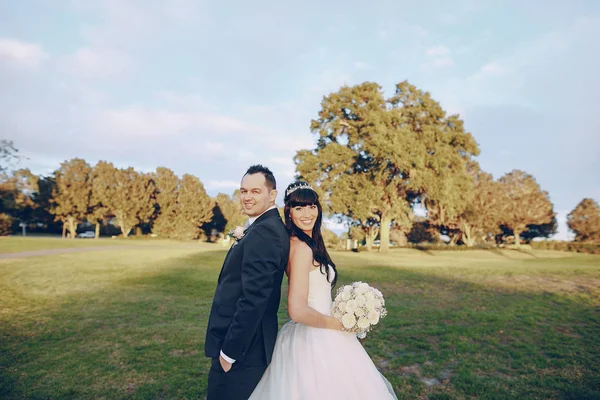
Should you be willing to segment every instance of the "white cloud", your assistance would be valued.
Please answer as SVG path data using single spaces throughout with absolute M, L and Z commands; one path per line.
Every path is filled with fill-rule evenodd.
M 406 31 L 410 33 L 421 37 L 425 37 L 429 35 L 429 34 L 428 30 L 423 27 L 419 25 L 413 24 L 408 24 L 404 23 L 406 24 L 401 24 L 401 28 Z
M 442 56 L 446 55 L 450 53 L 450 49 L 445 46 L 441 45 L 440 45 L 427 49 L 427 55 L 430 56 Z
M 236 182 L 231 180 L 210 180 L 205 185 L 206 189 L 216 190 L 223 189 L 231 189 L 232 191 L 239 188 L 240 186 L 240 182 Z
M 448 47 L 441 45 L 429 48 L 426 52 L 426 56 L 430 59 L 423 66 L 424 70 L 438 69 L 451 67 L 455 64 L 451 56 L 451 51 Z
M 47 58 L 47 54 L 43 50 L 41 46 L 37 44 L 32 44 L 17 40 L 4 38 L 0 38 L 0 62 L 4 61 L 8 63 L 29 68 L 34 68 L 40 65 L 43 60 Z
M 476 73 L 468 77 L 467 80 L 476 81 L 490 78 L 495 77 L 499 77 L 504 76 L 508 72 L 506 67 L 504 67 L 498 62 L 490 62 L 481 67 Z
M 359 70 L 370 70 L 374 68 L 366 62 L 358 61 L 354 63 L 355 68 Z
M 132 66 L 132 61 L 125 53 L 109 48 L 92 48 L 86 47 L 80 49 L 73 54 L 63 59 L 63 68 L 66 72 L 74 74 L 85 79 L 109 79 L 121 77 L 131 70 Z
M 135 105 L 119 110 L 107 110 L 99 114 L 94 124 L 98 132 L 109 133 L 114 136 L 147 137 L 157 137 L 172 136 L 191 131 L 198 131 L 207 134 L 227 133 L 236 135 L 245 133 L 254 134 L 259 133 L 260 129 L 244 122 L 233 118 L 214 114 L 198 112 L 177 112 Z
M 198 0 L 177 0 L 166 2 L 159 0 L 70 0 L 75 10 L 85 15 L 93 16 L 99 23 L 82 25 L 82 30 L 86 38 L 95 45 L 114 47 L 146 46 L 153 43 L 150 39 L 174 31 L 180 27 L 190 23 L 198 24 L 204 21 L 203 16 L 200 12 L 203 5 Z

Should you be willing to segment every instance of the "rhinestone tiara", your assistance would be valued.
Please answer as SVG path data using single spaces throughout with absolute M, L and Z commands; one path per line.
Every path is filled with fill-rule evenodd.
M 286 197 L 288 196 L 295 191 L 301 189 L 308 189 L 314 191 L 313 187 L 306 183 L 303 183 L 299 185 L 291 188 L 286 191 Z

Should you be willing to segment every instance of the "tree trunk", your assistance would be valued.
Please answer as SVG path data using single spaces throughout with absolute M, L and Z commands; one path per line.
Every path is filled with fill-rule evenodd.
M 469 247 L 473 247 L 475 243 L 475 238 L 473 234 L 472 230 L 469 224 L 465 223 L 463 223 L 463 240 L 466 246 Z
M 96 221 L 95 228 L 95 239 L 98 239 L 100 235 L 100 222 Z
M 365 238 L 366 245 L 367 247 L 367 251 L 372 251 L 373 243 L 374 239 L 371 233 L 371 229 L 372 228 L 368 229 Z
M 514 233 L 515 243 L 516 247 L 520 247 L 520 234 L 521 232 L 517 230 L 514 230 L 513 233 Z
M 125 226 L 124 224 L 120 224 L 121 231 L 124 238 L 127 238 L 132 228 L 131 226 Z
M 76 232 L 77 222 L 74 217 L 69 216 L 68 218 L 67 216 L 68 228 L 70 235 L 70 239 L 74 239 L 76 235 Z
M 380 233 L 380 247 L 379 251 L 382 253 L 388 253 L 389 249 L 390 226 L 391 222 L 391 218 L 387 215 L 383 214 L 381 218 Z
M 62 228 L 62 238 L 64 239 L 66 236 L 66 223 L 67 222 L 63 221 Z
M 372 252 L 373 244 L 373 243 L 377 235 L 377 228 L 373 226 L 367 227 L 365 241 L 367 246 L 367 250 Z

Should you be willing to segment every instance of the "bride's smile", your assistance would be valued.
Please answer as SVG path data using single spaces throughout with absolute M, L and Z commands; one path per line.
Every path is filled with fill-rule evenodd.
M 292 222 L 308 235 L 312 237 L 312 230 L 316 222 L 318 215 L 318 209 L 316 205 L 308 205 L 306 206 L 301 206 L 295 207 L 291 209 L 291 216 Z

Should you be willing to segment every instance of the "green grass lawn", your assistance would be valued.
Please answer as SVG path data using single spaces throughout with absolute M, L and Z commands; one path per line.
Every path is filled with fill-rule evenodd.
M 63 239 L 59 236 L 49 237 L 39 237 L 31 236 L 29 237 L 15 236 L 13 237 L 0 237 L 0 254 L 53 249 L 62 249 L 95 247 L 114 246 L 162 246 L 183 247 L 192 246 L 196 248 L 205 248 L 211 244 L 195 242 L 181 242 L 163 239 L 149 239 L 147 238 L 139 239 L 134 236 L 127 238 L 114 238 L 84 239 L 80 238 L 74 239 Z
M 424 252 L 416 250 L 396 250 L 385 256 L 375 253 L 332 253 L 340 273 L 339 285 L 360 279 L 380 288 L 386 297 L 389 314 L 363 343 L 373 360 L 394 386 L 399 398 L 458 399 L 600 399 L 600 257 L 573 253 L 500 251 Z M 0 260 L 0 399 L 28 398 L 87 399 L 204 398 L 209 363 L 203 354 L 203 342 L 210 304 L 225 251 L 217 245 L 185 246 L 163 242 L 132 248 L 6 260 Z M 280 309 L 280 324 L 286 323 L 285 298 Z

